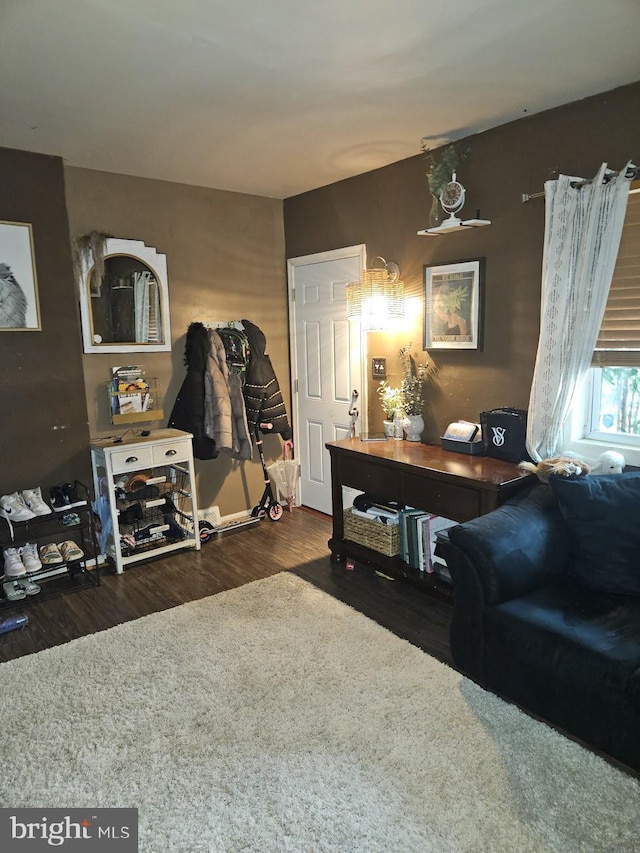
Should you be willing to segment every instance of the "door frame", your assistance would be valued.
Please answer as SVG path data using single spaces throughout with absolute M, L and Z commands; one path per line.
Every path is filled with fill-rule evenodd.
M 357 257 L 360 262 L 360 270 L 366 269 L 366 244 L 358 244 L 351 246 L 287 259 L 287 294 L 289 310 L 289 353 L 291 369 L 291 405 L 294 436 L 298 436 L 299 420 L 299 391 L 297 353 L 295 285 L 295 271 L 298 266 Z M 355 379 L 360 395 L 358 401 L 360 431 L 366 432 L 368 421 L 368 391 L 367 382 L 368 376 L 365 366 L 366 344 L 366 332 L 363 336 L 359 321 L 350 320 L 350 360 L 359 364 L 359 375 Z M 302 504 L 299 492 L 296 496 L 296 505 Z

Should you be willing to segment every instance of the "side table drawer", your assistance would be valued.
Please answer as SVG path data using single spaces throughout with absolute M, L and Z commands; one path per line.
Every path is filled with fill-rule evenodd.
M 129 471 L 135 471 L 152 467 L 152 450 L 150 447 L 138 446 L 135 446 L 111 452 L 112 465 L 114 474 Z
M 481 514 L 479 491 L 461 486 L 407 473 L 403 478 L 401 502 L 460 522 L 469 520 L 477 517 Z
M 342 484 L 362 491 L 383 500 L 399 494 L 401 478 L 399 469 L 385 466 L 354 457 L 346 456 L 342 460 Z
M 189 460 L 190 456 L 191 444 L 190 440 L 178 440 L 180 441 L 153 446 L 152 450 L 153 462 L 154 466 L 164 465 L 175 462 L 181 462 Z

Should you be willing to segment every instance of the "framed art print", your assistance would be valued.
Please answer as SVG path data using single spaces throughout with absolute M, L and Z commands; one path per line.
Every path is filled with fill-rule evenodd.
M 0 331 L 41 331 L 37 283 L 31 223 L 0 221 Z
M 424 285 L 425 289 L 424 306 L 424 349 L 482 350 L 481 306 L 484 284 L 484 274 L 485 258 L 480 258 L 441 265 L 424 266 Z

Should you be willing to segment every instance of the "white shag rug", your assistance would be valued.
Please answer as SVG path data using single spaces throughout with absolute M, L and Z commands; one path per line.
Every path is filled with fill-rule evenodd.
M 170 853 L 305 851 L 377 852 L 516 851 L 639 851 L 640 788 L 638 781 L 491 694 L 353 610 L 291 574 L 285 573 L 0 665 L 1 742 L 0 805 L 12 807 L 138 807 L 141 852 Z

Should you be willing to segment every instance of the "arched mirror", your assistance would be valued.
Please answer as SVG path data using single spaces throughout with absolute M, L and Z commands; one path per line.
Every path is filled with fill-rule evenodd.
M 107 352 L 126 353 L 170 351 L 171 345 L 166 256 L 138 241 L 107 238 L 104 242 L 104 270 L 102 276 L 98 276 L 92 255 L 82 260 L 81 283 L 81 309 L 84 352 L 89 353 Z

